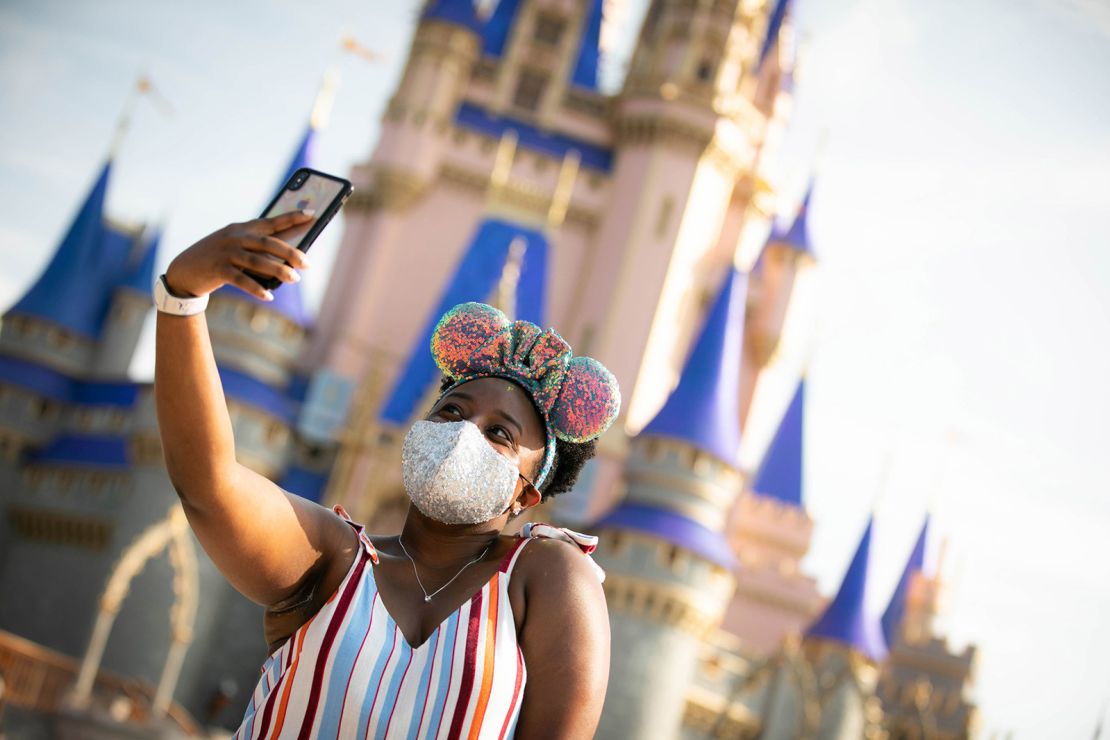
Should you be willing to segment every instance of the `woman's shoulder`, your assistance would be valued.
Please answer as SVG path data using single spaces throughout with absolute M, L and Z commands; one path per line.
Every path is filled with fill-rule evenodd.
M 547 525 L 531 525 L 522 535 L 528 540 L 520 555 L 515 571 L 530 582 L 535 581 L 547 587 L 572 587 L 580 584 L 595 587 L 604 579 L 604 573 L 590 556 L 596 544 L 596 538 Z

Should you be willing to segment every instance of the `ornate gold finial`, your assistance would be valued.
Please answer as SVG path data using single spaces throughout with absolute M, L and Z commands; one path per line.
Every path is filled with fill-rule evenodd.
M 352 34 L 344 34 L 341 38 L 340 43 L 343 51 L 359 57 L 368 62 L 375 63 L 385 60 L 386 56 L 369 48 L 362 44 Z
M 507 185 L 509 179 L 519 137 L 514 129 L 506 129 L 500 139 L 489 181 L 490 196 L 492 197 Z
M 130 128 L 131 121 L 138 100 L 141 96 L 149 99 L 162 114 L 168 117 L 173 115 L 175 111 L 169 102 L 153 85 L 148 75 L 140 73 L 127 97 L 120 115 L 117 121 L 116 128 L 109 150 L 109 158 L 114 158 L 118 153 L 124 139 Z
M 493 304 L 511 319 L 515 319 L 516 309 L 516 295 L 524 256 L 527 246 L 526 240 L 521 236 L 517 236 L 511 241 L 503 269 L 495 293 Z
M 548 228 L 555 228 L 561 225 L 565 219 L 580 166 L 581 156 L 579 150 L 571 149 L 565 154 L 560 170 L 547 217 Z

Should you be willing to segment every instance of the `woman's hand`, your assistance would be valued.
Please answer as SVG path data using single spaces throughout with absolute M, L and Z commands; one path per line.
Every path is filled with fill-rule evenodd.
M 314 218 L 314 211 L 304 210 L 227 226 L 201 239 L 174 259 L 166 271 L 166 283 L 172 293 L 182 296 L 201 296 L 212 292 L 226 284 L 234 285 L 254 297 L 268 301 L 273 300 L 273 294 L 242 271 L 248 270 L 262 276 L 276 278 L 285 283 L 298 282 L 301 276 L 294 269 L 305 270 L 309 265 L 304 253 L 274 235 L 309 222 Z

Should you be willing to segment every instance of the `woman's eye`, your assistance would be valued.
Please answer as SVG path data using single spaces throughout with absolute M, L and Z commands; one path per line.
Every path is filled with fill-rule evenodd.
M 503 427 L 498 426 L 492 427 L 488 430 L 490 434 L 499 438 L 507 442 L 512 442 L 511 436 L 509 434 Z
M 459 416 L 461 413 L 461 409 L 457 405 L 453 404 L 448 404 L 440 409 L 440 413 L 455 416 Z

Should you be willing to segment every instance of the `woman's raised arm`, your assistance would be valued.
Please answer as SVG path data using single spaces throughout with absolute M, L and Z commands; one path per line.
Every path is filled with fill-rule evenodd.
M 204 314 L 177 316 L 158 312 L 156 338 L 155 400 L 167 471 L 200 542 L 219 569 L 238 590 L 256 602 L 270 606 L 286 601 L 308 585 L 337 586 L 358 545 L 353 530 L 331 511 L 283 491 L 270 480 L 237 463 L 231 423 L 213 355 Z M 312 219 L 312 212 L 295 212 L 281 216 L 228 226 L 197 242 L 173 261 L 166 273 L 166 286 L 179 296 L 202 296 L 230 283 L 265 301 L 273 296 L 243 272 L 243 268 L 290 283 L 300 278 L 285 262 L 301 270 L 308 265 L 302 253 L 273 235 Z

